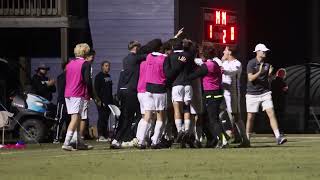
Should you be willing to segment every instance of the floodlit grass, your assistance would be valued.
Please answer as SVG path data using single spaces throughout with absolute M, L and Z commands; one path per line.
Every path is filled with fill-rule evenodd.
M 87 151 L 67 152 L 60 150 L 61 146 L 49 144 L 37 145 L 30 145 L 24 150 L 0 150 L 0 180 L 14 180 L 18 179 L 43 180 L 51 179 L 82 180 L 123 179 L 127 180 L 144 179 L 232 179 L 242 180 L 255 179 L 259 180 L 264 179 L 286 179 L 290 180 L 297 179 L 320 179 L 320 136 L 300 135 L 299 136 L 289 135 L 289 142 L 281 147 L 276 145 L 273 137 L 259 137 L 253 138 L 252 144 L 253 148 L 243 149 L 236 148 L 222 149 L 178 149 L 180 148 L 157 150 L 141 150 L 133 149 L 109 150 L 105 143 L 98 143 L 92 142 L 95 146 L 95 150 Z

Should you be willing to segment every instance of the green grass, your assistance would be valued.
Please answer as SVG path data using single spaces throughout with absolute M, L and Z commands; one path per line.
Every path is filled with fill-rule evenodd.
M 58 145 L 44 144 L 40 147 L 37 145 L 30 145 L 24 150 L 0 150 L 0 180 L 30 179 L 35 180 L 59 179 L 74 180 L 83 180 L 122 179 L 129 180 L 140 179 L 195 179 L 199 180 L 204 179 L 229 179 L 246 180 L 255 179 L 259 180 L 264 179 L 286 179 L 290 180 L 299 179 L 320 179 L 320 136 L 300 135 L 290 135 L 288 144 L 281 146 L 275 145 L 274 138 L 270 137 L 259 137 L 253 138 L 252 148 L 244 149 L 235 148 L 223 149 L 189 149 L 145 150 L 128 149 L 116 150 L 109 150 L 107 144 L 90 142 L 95 145 L 95 150 L 87 151 L 68 152 L 62 151 Z

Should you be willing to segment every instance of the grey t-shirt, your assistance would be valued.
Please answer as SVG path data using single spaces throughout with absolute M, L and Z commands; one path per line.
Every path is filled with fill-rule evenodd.
M 253 82 L 248 81 L 247 86 L 247 94 L 254 95 L 259 95 L 267 92 L 270 91 L 270 84 L 268 80 L 268 74 L 270 66 L 270 64 L 264 62 L 262 71 L 256 80 L 252 81 Z M 259 70 L 260 66 L 260 62 L 255 58 L 251 60 L 250 60 L 247 65 L 247 74 L 252 73 L 252 74 L 256 74 Z

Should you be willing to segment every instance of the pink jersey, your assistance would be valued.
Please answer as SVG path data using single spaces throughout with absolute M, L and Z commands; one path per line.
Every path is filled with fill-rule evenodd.
M 82 77 L 82 66 L 85 61 L 83 58 L 77 58 L 73 59 L 67 64 L 66 69 L 66 80 L 65 93 L 65 97 L 85 97 L 86 86 L 84 81 Z
M 147 63 L 148 62 L 144 61 L 142 63 L 141 61 L 139 73 L 139 78 L 137 88 L 137 92 L 140 93 L 145 93 L 146 91 L 146 75 L 147 67 Z
M 148 55 L 146 60 L 147 64 L 146 82 L 148 83 L 161 85 L 165 85 L 166 78 L 165 75 L 163 66 L 166 55 L 159 53 L 153 53 Z
M 204 77 L 203 78 L 203 89 L 206 91 L 216 90 L 220 90 L 221 88 L 222 79 L 222 75 L 221 70 L 219 66 L 216 62 L 207 60 L 205 63 L 207 67 L 208 71 L 207 75 Z

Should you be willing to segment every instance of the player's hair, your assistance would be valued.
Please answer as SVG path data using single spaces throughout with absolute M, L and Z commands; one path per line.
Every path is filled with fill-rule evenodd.
M 86 43 L 80 43 L 79 45 L 78 43 L 74 49 L 74 53 L 75 57 L 84 57 L 88 54 L 90 50 L 90 46 Z
M 133 40 L 135 41 L 130 41 L 128 45 L 128 50 L 131 50 L 135 47 L 141 47 L 141 44 L 137 41 Z

